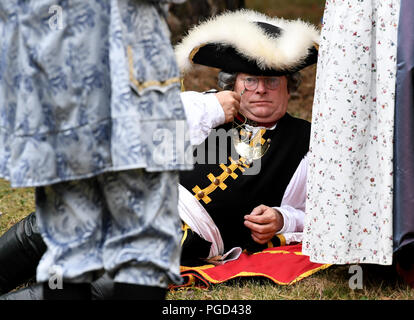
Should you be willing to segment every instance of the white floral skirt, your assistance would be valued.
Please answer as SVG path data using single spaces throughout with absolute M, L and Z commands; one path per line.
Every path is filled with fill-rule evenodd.
M 346 2 L 327 0 L 320 43 L 312 121 L 307 192 L 306 214 L 304 230 L 303 251 L 313 262 L 338 264 L 359 263 L 392 264 L 393 245 L 392 241 L 393 167 L 393 140 L 397 37 L 400 0 L 351 1 Z

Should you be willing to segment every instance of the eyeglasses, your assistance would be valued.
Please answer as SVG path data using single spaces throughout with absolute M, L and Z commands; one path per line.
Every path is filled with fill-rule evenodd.
M 243 79 L 245 88 L 247 90 L 252 91 L 257 89 L 259 82 L 260 78 L 261 79 L 264 81 L 265 87 L 270 90 L 274 90 L 278 88 L 282 79 L 279 77 L 265 77 L 259 78 L 255 77 L 247 77 Z

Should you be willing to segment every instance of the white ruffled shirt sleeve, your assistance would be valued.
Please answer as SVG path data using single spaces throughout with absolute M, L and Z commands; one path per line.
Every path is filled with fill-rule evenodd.
M 302 232 L 304 225 L 306 198 L 307 168 L 308 170 L 308 156 L 305 155 L 291 179 L 284 194 L 280 207 L 273 207 L 280 211 L 284 219 L 284 225 L 281 230 L 278 231 L 277 234 L 297 232 Z
M 199 145 L 207 138 L 213 128 L 217 127 L 225 122 L 225 115 L 222 107 L 214 93 L 202 93 L 191 91 L 181 92 L 181 99 L 183 103 L 188 125 L 189 127 L 190 141 L 192 145 Z

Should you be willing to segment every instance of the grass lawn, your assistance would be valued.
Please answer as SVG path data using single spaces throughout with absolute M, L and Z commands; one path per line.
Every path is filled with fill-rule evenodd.
M 34 188 L 10 188 L 10 184 L 7 181 L 0 179 L 0 235 L 4 233 L 7 230 L 13 225 L 34 210 Z
M 352 290 L 349 286 L 349 280 L 353 274 L 349 274 L 349 266 L 337 265 L 321 271 L 290 286 L 283 286 L 275 284 L 269 280 L 262 278 L 252 278 L 236 279 L 224 284 L 215 285 L 207 289 L 192 288 L 173 291 L 168 294 L 167 299 L 172 300 L 259 300 L 287 299 L 292 300 L 306 299 L 321 300 L 354 299 L 372 299 L 377 300 L 382 299 L 389 300 L 394 299 L 401 300 L 414 299 L 414 289 L 411 289 L 398 278 L 393 267 L 389 267 L 374 265 L 362 265 L 363 271 L 363 288 Z M 34 210 L 34 193 L 32 188 L 10 188 L 9 183 L 0 179 L 0 235 L 2 234 L 18 221 Z
M 414 290 L 409 287 L 400 280 L 395 273 L 393 267 L 383 267 L 375 265 L 363 265 L 362 289 L 351 289 L 349 285 L 349 281 L 353 274 L 349 274 L 349 266 L 342 265 L 342 266 L 337 265 L 321 271 L 290 286 L 284 286 L 278 285 L 267 279 L 257 278 L 243 279 L 233 280 L 225 284 L 214 285 L 208 289 L 203 289 L 195 288 L 173 291 L 168 294 L 167 299 L 174 300 L 290 300 L 410 300 L 414 299 Z

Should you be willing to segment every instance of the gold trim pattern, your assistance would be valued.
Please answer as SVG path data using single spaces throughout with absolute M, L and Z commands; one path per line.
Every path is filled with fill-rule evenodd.
M 224 171 L 217 177 L 210 173 L 206 176 L 211 182 L 211 184 L 202 190 L 197 184 L 192 190 L 194 195 L 198 201 L 203 200 L 205 204 L 209 204 L 212 200 L 208 195 L 219 187 L 221 190 L 225 190 L 227 186 L 224 182 L 230 175 L 234 180 L 239 176 L 234 172 L 237 168 L 243 173 L 245 170 L 245 168 L 249 168 L 252 162 L 245 158 L 246 157 L 241 156 L 237 162 L 230 157 L 229 158 L 231 163 L 228 167 L 222 163 L 220 164 L 220 168 Z M 266 129 L 260 129 L 255 135 L 249 142 L 249 147 L 254 147 L 257 145 L 263 145 L 268 142 L 262 137 L 266 133 Z M 241 129 L 240 133 L 242 136 L 246 136 L 246 133 L 244 129 Z
M 262 276 L 272 280 L 276 283 L 280 285 L 291 285 L 321 270 L 329 268 L 333 264 L 323 264 L 302 273 L 296 276 L 297 277 L 289 282 L 283 282 L 268 274 L 257 272 L 250 272 L 242 271 L 227 278 L 221 280 L 215 279 L 209 275 L 204 271 L 215 267 L 216 266 L 210 264 L 197 267 L 181 267 L 180 270 L 182 272 L 194 271 L 198 273 L 206 280 L 210 282 L 210 284 L 215 284 L 222 283 L 235 278 L 239 277 L 243 277 Z M 274 254 L 291 254 L 300 255 L 300 252 L 292 252 L 284 250 L 279 250 L 275 248 L 277 250 L 268 250 L 255 253 L 253 255 Z M 190 274 L 185 274 L 186 277 Z M 194 284 L 193 282 L 189 284 Z
M 207 44 L 208 43 L 203 43 L 205 44 L 202 44 L 192 49 L 189 55 L 189 59 L 192 64 L 194 63 L 193 60 L 194 57 L 200 49 L 201 48 Z
M 259 131 L 250 142 L 250 146 L 253 147 L 260 144 L 261 145 L 263 145 L 266 141 L 267 140 L 263 139 L 263 135 L 264 135 L 266 131 L 267 130 L 263 128 L 259 130 Z
M 202 190 L 197 184 L 192 190 L 195 194 L 196 200 L 203 200 L 207 204 L 211 202 L 211 198 L 207 196 L 212 192 L 218 187 L 223 190 L 227 189 L 227 185 L 223 183 L 230 175 L 234 180 L 239 176 L 234 172 L 237 168 L 242 172 L 246 171 L 243 166 L 247 168 L 250 166 L 243 157 L 236 161 L 229 157 L 231 163 L 228 167 L 221 162 L 220 167 L 223 171 L 220 175 L 216 177 L 211 173 L 208 174 L 207 177 L 211 182 L 211 184 Z
M 181 85 L 181 81 L 180 77 L 175 77 L 168 79 L 164 81 L 150 80 L 152 81 L 139 82 L 134 76 L 134 69 L 133 56 L 132 47 L 128 45 L 127 50 L 128 59 L 129 67 L 129 79 L 136 87 L 137 91 L 142 91 L 149 87 L 156 86 L 161 87 L 165 87 L 175 83 L 180 83 Z
M 286 244 L 286 239 L 283 234 L 276 234 L 276 237 L 278 237 L 280 241 L 280 246 L 285 246 Z
M 188 230 L 191 230 L 189 226 L 184 222 L 182 222 L 182 226 L 181 228 L 183 232 L 183 235 L 181 241 L 181 247 L 182 247 L 188 235 Z

